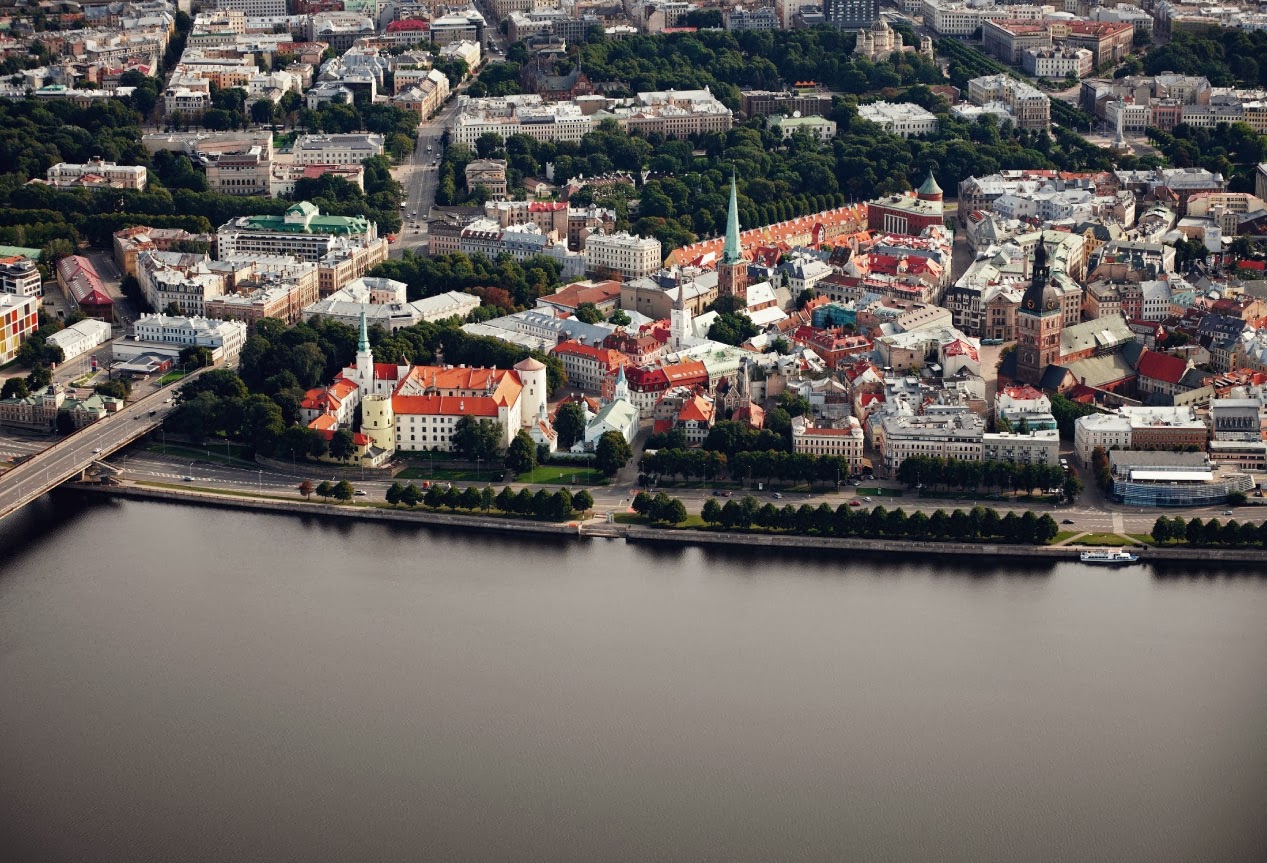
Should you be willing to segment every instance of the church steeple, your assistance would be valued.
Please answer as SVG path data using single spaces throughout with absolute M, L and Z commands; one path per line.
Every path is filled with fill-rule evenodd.
M 732 172 L 732 182 L 728 213 L 726 233 L 722 256 L 717 266 L 718 286 L 719 297 L 730 297 L 736 302 L 736 308 L 746 308 L 748 279 L 747 262 L 742 258 L 737 205 L 737 192 L 735 176 Z
M 725 241 L 723 250 L 722 263 L 735 264 L 741 261 L 739 234 L 739 224 L 737 208 L 737 190 L 735 176 L 732 171 L 732 184 L 730 193 Z
M 359 330 L 359 338 L 357 350 L 359 354 L 370 350 L 367 328 L 366 314 L 363 308 L 360 313 Z

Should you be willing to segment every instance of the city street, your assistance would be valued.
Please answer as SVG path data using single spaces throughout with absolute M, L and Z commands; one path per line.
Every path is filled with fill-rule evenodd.
M 124 479 L 142 483 L 179 484 L 192 488 L 215 489 L 238 492 L 255 490 L 267 495 L 300 498 L 297 487 L 306 478 L 315 485 L 321 481 L 347 479 L 361 493 L 357 499 L 373 502 L 384 502 L 390 479 L 357 479 L 355 471 L 326 472 L 318 466 L 300 466 L 292 472 L 227 465 L 137 450 L 108 461 L 124 469 Z M 1228 519 L 1225 506 L 1167 511 L 1124 507 L 1105 503 L 1097 492 L 1088 489 L 1081 504 L 1068 507 L 1021 501 L 1014 505 L 986 502 L 981 504 L 1001 511 L 1050 513 L 1057 521 L 1072 520 L 1074 525 L 1060 524 L 1061 531 L 1135 533 L 1148 534 L 1159 514 Z M 837 492 L 805 493 L 728 489 L 717 494 L 709 488 L 658 489 L 683 500 L 689 512 L 698 513 L 707 499 L 717 497 L 719 504 L 752 493 L 759 501 L 777 506 L 828 503 L 832 508 L 859 497 L 857 490 L 849 486 Z M 978 501 L 950 498 L 919 498 L 908 490 L 900 497 L 874 497 L 870 502 L 860 501 L 862 507 L 882 505 L 889 509 L 903 508 L 908 514 L 918 510 L 930 514 L 939 509 L 972 508 Z M 608 512 L 626 512 L 638 488 L 624 481 L 615 486 L 570 486 L 573 493 L 585 487 L 594 498 L 596 518 L 604 518 Z M 1234 510 L 1240 519 L 1260 520 L 1264 514 L 1262 507 L 1248 506 Z M 554 491 L 559 485 L 529 486 Z M 495 482 L 490 484 L 497 492 L 506 484 Z M 509 483 L 514 491 L 526 486 L 521 483 Z M 207 455 L 215 455 L 214 447 L 207 447 Z M 423 480 L 412 480 L 420 488 Z
M 416 148 L 406 163 L 395 170 L 395 177 L 405 187 L 404 208 L 402 212 L 403 227 L 389 253 L 391 257 L 402 257 L 406 249 L 425 251 L 427 240 L 426 220 L 435 201 L 439 172 L 439 163 L 443 150 L 441 141 L 445 127 L 457 112 L 457 98 L 452 98 L 429 120 L 420 125 Z

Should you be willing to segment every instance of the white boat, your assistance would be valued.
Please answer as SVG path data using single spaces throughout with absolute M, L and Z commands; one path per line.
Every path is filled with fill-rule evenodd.
M 1132 563 L 1139 560 L 1139 556 L 1121 549 L 1098 551 L 1082 551 L 1080 557 L 1082 563 L 1111 565 L 1116 564 Z

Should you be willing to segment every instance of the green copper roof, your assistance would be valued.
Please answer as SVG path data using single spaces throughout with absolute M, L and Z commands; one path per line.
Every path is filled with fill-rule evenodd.
M 737 194 L 735 178 L 732 173 L 732 185 L 730 195 L 725 241 L 723 251 L 722 262 L 728 264 L 734 264 L 741 262 L 739 236 L 739 225 L 737 209 Z
M 368 352 L 370 348 L 367 331 L 366 314 L 363 308 L 360 314 L 360 328 L 358 345 L 357 352 L 362 353 Z
M 252 230 L 275 232 L 344 235 L 362 234 L 369 230 L 369 221 L 363 217 L 333 216 L 315 216 L 305 221 L 287 221 L 284 216 L 261 215 L 246 217 L 246 226 Z
M 944 192 L 937 183 L 931 170 L 930 171 L 927 178 L 917 191 L 918 195 L 939 195 Z

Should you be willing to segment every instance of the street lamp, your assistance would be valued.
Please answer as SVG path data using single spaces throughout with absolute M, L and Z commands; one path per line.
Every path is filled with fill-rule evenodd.
M 259 492 L 262 493 L 262 468 L 258 472 L 258 484 Z
M 481 474 L 480 473 L 482 458 L 481 457 L 476 457 L 477 469 L 477 482 Z

